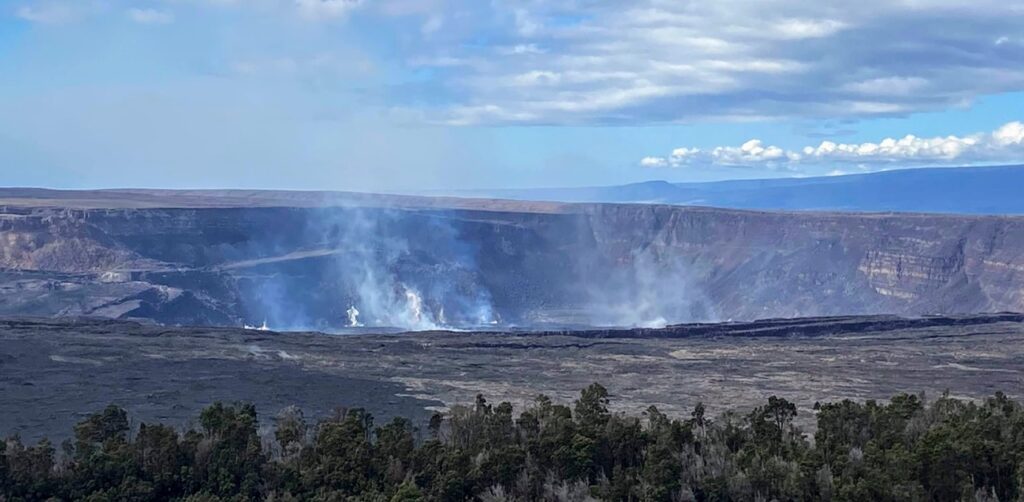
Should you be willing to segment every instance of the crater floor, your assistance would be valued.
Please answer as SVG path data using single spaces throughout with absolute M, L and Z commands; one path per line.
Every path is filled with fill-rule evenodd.
M 581 388 L 597 380 L 611 390 L 613 409 L 638 413 L 651 404 L 672 415 L 687 415 L 699 401 L 713 412 L 754 407 L 772 394 L 796 402 L 805 425 L 812 419 L 814 402 L 844 399 L 885 399 L 902 390 L 934 397 L 947 390 L 957 397 L 980 398 L 1000 390 L 1018 399 L 1024 396 L 1024 315 L 1006 314 L 912 319 L 885 317 L 825 318 L 681 326 L 666 329 L 498 333 L 429 332 L 400 334 L 327 335 L 316 333 L 283 333 L 217 328 L 171 328 L 108 320 L 0 320 L 0 435 L 21 434 L 24 439 L 65 438 L 74 422 L 111 402 L 124 406 L 135 420 L 187 425 L 202 407 L 216 400 L 255 402 L 265 421 L 290 404 L 302 407 L 309 417 L 322 417 L 337 407 L 365 407 L 380 420 L 399 414 L 425 420 L 433 410 L 471 401 L 478 392 L 493 400 L 510 400 L 519 407 L 541 393 L 569 403 Z

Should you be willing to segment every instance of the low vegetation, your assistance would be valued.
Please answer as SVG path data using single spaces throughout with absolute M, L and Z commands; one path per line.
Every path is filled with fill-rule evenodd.
M 254 406 L 215 404 L 202 411 L 196 428 L 183 432 L 156 423 L 133 427 L 125 411 L 113 405 L 76 424 L 72 438 L 57 448 L 46 440 L 28 447 L 14 437 L 0 444 L 0 501 L 41 500 L 188 500 L 308 500 L 331 501 L 503 500 L 804 500 L 883 501 L 1022 500 L 1024 484 L 1024 409 L 1001 393 L 977 404 L 944 396 L 929 403 L 915 395 L 899 394 L 886 403 L 846 401 L 815 405 L 817 425 L 814 435 L 802 433 L 792 422 L 798 413 L 793 403 L 774 397 L 748 413 L 729 412 L 712 419 L 699 404 L 685 420 L 668 417 L 652 407 L 638 417 L 609 413 L 607 390 L 594 383 L 569 407 L 542 396 L 517 416 L 509 403 L 493 405 L 480 396 L 473 405 L 435 416 L 421 432 L 408 420 L 397 418 L 379 427 L 362 409 L 341 410 L 313 425 L 294 407 L 279 414 L 271 431 L 261 431 Z

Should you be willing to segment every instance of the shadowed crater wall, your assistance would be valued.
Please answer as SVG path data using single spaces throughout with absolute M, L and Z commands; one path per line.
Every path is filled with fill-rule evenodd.
M 598 204 L 574 205 L 479 200 L 267 192 L 55 192 L 23 194 L 6 189 L 0 198 L 0 315 L 75 316 L 145 319 L 167 324 L 250 325 L 284 329 L 338 330 L 363 326 L 395 326 L 408 329 L 495 326 L 546 327 L 589 325 L 654 326 L 683 322 L 848 314 L 892 313 L 905 315 L 1024 310 L 1024 218 L 903 214 L 778 213 L 666 206 Z

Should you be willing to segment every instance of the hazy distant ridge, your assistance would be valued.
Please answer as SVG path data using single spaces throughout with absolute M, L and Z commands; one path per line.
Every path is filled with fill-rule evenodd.
M 866 174 L 828 177 L 728 181 L 708 183 L 673 183 L 657 181 L 606 187 L 500 190 L 464 192 L 460 195 L 467 195 L 566 202 L 638 202 L 695 205 L 742 209 L 863 211 L 872 212 L 917 212 L 983 214 L 1024 214 L 1024 165 L 990 167 L 909 169 Z

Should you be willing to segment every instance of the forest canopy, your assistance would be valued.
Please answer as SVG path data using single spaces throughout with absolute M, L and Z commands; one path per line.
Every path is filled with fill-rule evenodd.
M 378 426 L 363 409 L 341 409 L 314 424 L 297 408 L 287 408 L 273 418 L 273 427 L 261 429 L 254 406 L 216 403 L 200 412 L 196 427 L 183 432 L 159 423 L 133 426 L 125 410 L 112 405 L 75 425 L 72 438 L 57 447 L 47 440 L 25 446 L 16 436 L 0 443 L 0 501 L 41 500 L 176 500 L 199 501 L 238 500 L 401 501 L 604 500 L 699 501 L 752 500 L 934 500 L 1021 500 L 1024 494 L 1024 413 L 1020 404 L 1000 394 L 976 403 L 943 396 L 929 403 L 917 395 L 900 394 L 887 401 L 816 403 L 816 426 L 812 435 L 796 427 L 797 407 L 777 396 L 748 412 L 728 412 L 711 418 L 699 404 L 687 418 L 668 417 L 652 406 L 638 416 L 610 412 L 608 391 L 593 383 L 569 406 L 542 396 L 517 414 L 510 403 L 492 404 L 479 395 L 472 406 L 458 406 L 434 417 L 421 429 L 402 417 Z

